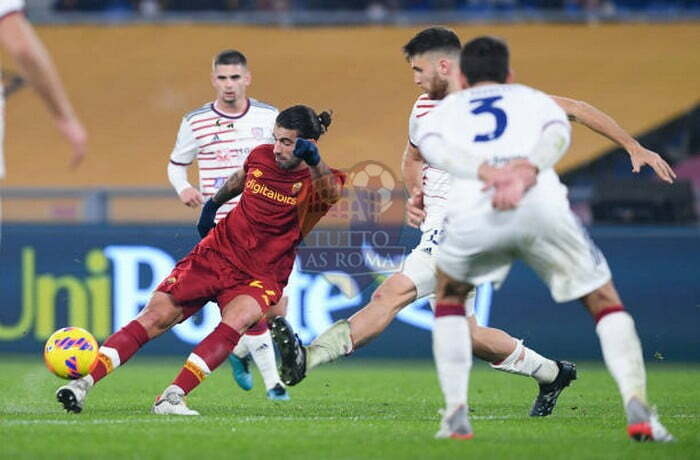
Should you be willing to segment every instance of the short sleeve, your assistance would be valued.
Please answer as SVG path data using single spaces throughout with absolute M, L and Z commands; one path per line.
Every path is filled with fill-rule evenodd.
M 2 0 L 0 3 L 0 20 L 9 14 L 22 11 L 24 8 L 24 0 Z

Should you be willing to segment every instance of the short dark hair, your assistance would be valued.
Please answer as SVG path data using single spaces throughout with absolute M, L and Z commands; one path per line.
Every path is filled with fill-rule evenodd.
M 459 54 L 461 47 L 460 39 L 455 32 L 447 28 L 439 26 L 434 26 L 425 29 L 416 34 L 410 41 L 403 46 L 403 51 L 406 59 L 410 59 L 417 55 L 421 55 L 428 52 L 441 51 L 452 54 Z
M 306 139 L 313 139 L 318 140 L 320 136 L 326 132 L 332 120 L 331 111 L 325 111 L 318 114 L 310 107 L 303 105 L 296 105 L 286 109 L 279 113 L 276 119 L 276 124 L 283 128 L 297 131 L 299 137 Z
M 470 85 L 485 81 L 494 81 L 500 83 L 505 83 L 509 72 L 509 52 L 508 47 L 505 41 L 499 38 L 488 36 L 484 36 L 473 39 L 463 47 L 460 57 L 460 68 Z
M 217 54 L 213 61 L 213 66 L 222 65 L 240 65 L 247 66 L 247 60 L 245 56 L 242 52 L 231 49 L 227 49 L 229 50 L 224 50 Z

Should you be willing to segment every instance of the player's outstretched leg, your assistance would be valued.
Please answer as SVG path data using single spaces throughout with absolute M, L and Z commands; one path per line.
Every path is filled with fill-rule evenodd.
M 273 319 L 270 323 L 272 338 L 280 351 L 281 363 L 280 372 L 283 382 L 287 385 L 295 385 L 301 381 L 306 376 L 306 351 L 299 338 L 294 332 L 292 327 L 284 317 L 278 316 Z
M 539 384 L 539 391 L 529 414 L 533 416 L 549 416 L 555 408 L 560 393 L 576 378 L 576 371 L 575 364 L 565 361 L 559 362 L 546 358 L 535 351 L 523 345 L 522 341 L 514 338 L 504 331 L 499 329 L 479 326 L 473 313 L 476 310 L 480 311 L 490 308 L 492 288 L 490 284 L 486 283 L 477 287 L 475 296 L 470 294 L 467 300 L 467 309 L 474 354 L 481 359 L 489 362 L 492 368 L 504 372 L 531 377 Z

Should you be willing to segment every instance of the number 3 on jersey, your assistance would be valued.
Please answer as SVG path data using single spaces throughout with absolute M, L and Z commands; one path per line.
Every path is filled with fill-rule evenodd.
M 507 116 L 504 110 L 495 106 L 495 103 L 502 99 L 502 96 L 494 96 L 496 97 L 491 97 L 472 99 L 469 104 L 476 105 L 470 112 L 475 115 L 487 114 L 492 115 L 495 119 L 495 128 L 492 132 L 475 135 L 474 142 L 485 142 L 492 141 L 500 137 L 504 132 L 507 126 Z

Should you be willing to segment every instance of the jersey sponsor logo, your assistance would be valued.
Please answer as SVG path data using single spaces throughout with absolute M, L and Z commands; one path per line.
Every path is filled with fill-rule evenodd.
M 250 193 L 263 196 L 266 198 L 279 203 L 295 206 L 298 200 L 294 197 L 286 195 L 270 188 L 266 185 L 259 182 L 253 177 L 252 177 L 245 182 L 245 187 Z

